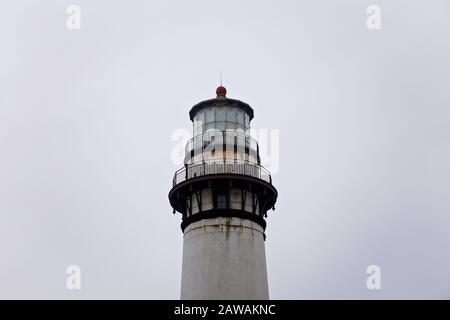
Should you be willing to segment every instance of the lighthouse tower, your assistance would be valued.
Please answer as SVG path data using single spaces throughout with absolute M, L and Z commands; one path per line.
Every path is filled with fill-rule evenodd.
M 170 203 L 174 210 L 182 214 L 181 228 L 184 235 L 182 270 L 181 299 L 269 299 L 265 251 L 265 234 L 267 211 L 274 208 L 277 197 L 277 191 L 273 185 L 270 173 L 260 165 L 259 145 L 250 135 L 250 123 L 254 115 L 253 109 L 244 102 L 226 97 L 227 90 L 221 86 L 215 91 L 218 97 L 195 104 L 188 114 L 193 122 L 193 138 L 186 144 L 184 167 L 176 172 L 173 179 L 173 186 L 169 193 Z

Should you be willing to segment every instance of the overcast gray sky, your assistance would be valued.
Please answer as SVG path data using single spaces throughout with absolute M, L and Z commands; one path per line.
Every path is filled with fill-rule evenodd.
M 2 2 L 0 13 L 0 298 L 121 298 L 178 299 L 181 279 L 182 236 L 179 215 L 173 216 L 167 197 L 177 165 L 171 162 L 172 131 L 192 128 L 187 114 L 192 104 L 213 97 L 222 68 L 228 96 L 248 102 L 255 109 L 254 129 L 280 129 L 279 170 L 272 178 L 280 194 L 275 212 L 268 218 L 266 247 L 271 298 L 450 298 L 450 4 L 449 0 L 241 1 L 194 1 L 18 0 Z M 66 266 L 74 264 L 82 267 L 82 289 L 74 292 L 66 289 Z M 373 263 L 382 269 L 382 289 L 376 292 L 366 289 L 366 268 Z M 374 3 L 382 8 L 381 30 L 369 31 L 366 26 L 366 8 Z M 81 7 L 81 30 L 69 31 L 66 27 L 66 7 L 72 3 Z

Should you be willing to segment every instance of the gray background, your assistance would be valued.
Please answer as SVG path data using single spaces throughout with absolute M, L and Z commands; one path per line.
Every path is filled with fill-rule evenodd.
M 173 217 L 167 198 L 174 171 L 180 166 L 171 162 L 172 132 L 179 128 L 189 129 L 188 109 L 201 100 L 213 97 L 222 68 L 229 96 L 246 101 L 255 108 L 254 128 L 275 128 L 280 130 L 280 168 L 273 178 L 279 192 L 277 210 L 269 216 L 266 242 L 271 298 L 450 298 L 450 87 L 450 4 L 449 0 L 305 1 L 90 1 L 19 1 L 2 1 L 0 17 L 0 298 L 179 298 L 182 246 L 179 215 Z M 69 291 L 66 287 L 66 267 L 72 263 L 82 266 L 82 291 Z M 382 30 L 373 32 L 366 29 L 366 8 L 373 3 L 382 8 Z M 382 290 L 370 292 L 366 287 L 366 266 L 376 264 L 382 268 Z M 82 28 L 78 31 L 66 30 L 66 9 L 69 4 L 78 4 L 82 11 Z

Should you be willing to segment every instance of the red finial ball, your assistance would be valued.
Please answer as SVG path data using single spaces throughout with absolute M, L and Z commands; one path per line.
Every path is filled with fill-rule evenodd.
M 216 90 L 217 98 L 225 98 L 226 96 L 227 91 L 225 87 L 221 86 L 219 86 Z

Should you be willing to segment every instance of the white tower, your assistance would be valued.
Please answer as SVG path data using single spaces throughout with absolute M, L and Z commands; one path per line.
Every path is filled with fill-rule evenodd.
M 176 172 L 173 181 L 173 187 L 169 194 L 170 203 L 174 210 L 183 214 L 181 228 L 184 234 L 181 299 L 269 299 L 265 251 L 265 233 L 267 211 L 274 208 L 278 193 L 272 184 L 270 173 L 260 165 L 259 148 L 257 142 L 250 137 L 250 122 L 253 117 L 253 109 L 247 104 L 241 101 L 227 98 L 225 88 L 221 86 L 216 90 L 217 98 L 204 101 L 197 104 L 188 112 L 193 123 L 193 137 L 186 145 L 185 167 Z

